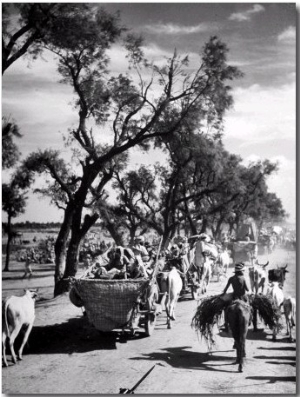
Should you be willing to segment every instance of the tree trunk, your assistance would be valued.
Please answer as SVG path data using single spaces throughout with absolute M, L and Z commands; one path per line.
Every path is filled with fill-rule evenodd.
M 68 239 L 71 227 L 73 216 L 73 209 L 71 203 L 69 203 L 65 211 L 64 221 L 63 222 L 56 241 L 55 246 L 55 279 L 54 296 L 57 296 L 67 291 L 68 289 L 66 285 L 66 281 L 64 280 L 64 276 L 66 265 L 66 255 Z
M 107 222 L 106 226 L 105 226 L 108 231 L 113 239 L 115 241 L 116 245 L 120 246 L 124 246 L 125 245 L 124 236 L 119 233 L 119 232 L 113 223 L 109 223 Z
M 64 275 L 64 278 L 73 277 L 75 277 L 78 270 L 79 255 L 80 247 L 81 240 L 79 232 L 77 233 L 73 231 L 72 230 L 72 234 L 70 242 L 68 247 L 66 259 L 66 267 Z
M 83 205 L 77 205 L 73 215 L 73 220 L 71 230 L 71 237 L 68 248 L 67 252 L 65 273 L 64 274 L 64 278 L 75 277 L 78 269 L 79 254 L 80 244 L 82 239 L 90 228 L 85 227 L 85 233 L 81 228 L 82 211 Z
M 206 233 L 207 228 L 208 224 L 208 220 L 205 218 L 203 218 L 203 222 L 201 228 L 200 234 L 202 233 Z
M 136 236 L 137 227 L 135 226 L 131 226 L 130 231 L 129 229 L 130 243 L 129 241 L 130 245 L 132 245 L 134 244 L 135 234 Z
M 8 238 L 6 248 L 6 258 L 4 271 L 9 271 L 10 252 L 12 250 L 10 250 L 12 238 L 11 225 L 11 216 L 8 216 L 8 220 L 7 229 Z

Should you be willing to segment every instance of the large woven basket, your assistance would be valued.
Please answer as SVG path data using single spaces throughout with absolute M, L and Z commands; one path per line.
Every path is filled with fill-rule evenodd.
M 89 320 L 99 331 L 110 331 L 116 328 L 125 327 L 131 319 L 132 311 L 135 307 L 138 298 L 145 290 L 149 284 L 149 280 L 143 279 L 106 280 L 84 279 L 76 279 L 74 286 L 82 301 L 86 311 Z

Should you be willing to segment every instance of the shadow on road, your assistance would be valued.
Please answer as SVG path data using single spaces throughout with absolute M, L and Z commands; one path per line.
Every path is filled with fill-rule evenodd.
M 259 380 L 263 380 L 268 381 L 267 383 L 286 382 L 296 382 L 296 377 L 294 376 L 286 376 L 288 377 L 280 376 L 248 376 L 250 377 L 246 377 L 246 379 Z
M 261 341 L 274 343 L 275 342 L 271 339 L 270 338 L 270 334 L 267 333 L 263 330 L 265 329 L 257 329 L 259 330 L 255 332 L 251 329 L 248 331 L 247 338 L 245 339 L 250 340 L 261 340 Z M 218 334 L 220 336 L 224 338 L 231 338 L 232 340 L 232 336 L 231 332 L 220 331 Z M 267 338 L 268 336 L 269 338 L 269 339 Z M 282 339 L 279 340 L 282 341 Z
M 290 346 L 282 346 L 278 347 L 274 346 L 275 347 L 258 347 L 258 349 L 263 350 L 272 350 L 289 351 L 296 351 L 296 347 Z
M 276 361 L 272 362 L 274 361 L 267 361 L 265 362 L 269 364 L 284 365 L 289 365 L 293 367 L 296 367 L 296 363 L 290 362 L 286 362 Z
M 213 371 L 230 373 L 228 372 L 237 372 L 237 367 L 233 370 L 229 370 L 221 369 L 221 367 L 226 366 L 231 366 L 235 364 L 235 351 L 232 351 L 232 357 L 223 356 L 214 354 L 214 352 L 206 353 L 188 351 L 189 346 L 183 346 L 181 347 L 171 348 L 167 348 L 160 352 L 155 352 L 145 355 L 142 357 L 134 357 L 129 359 L 134 360 L 139 360 L 162 361 L 171 366 L 175 368 L 181 368 L 188 369 Z M 210 360 L 212 363 L 208 364 Z M 221 363 L 215 363 L 216 361 Z
M 34 326 L 29 338 L 29 345 L 28 354 L 63 354 L 84 353 L 97 350 L 109 350 L 116 349 L 116 342 L 120 339 L 120 335 L 118 333 L 110 332 L 105 333 L 97 330 L 90 325 L 85 317 L 70 318 L 67 322 L 45 326 Z M 18 337 L 16 341 L 16 345 L 20 342 Z
M 268 356 L 262 355 L 260 356 L 253 356 L 253 358 L 258 359 L 268 359 L 285 360 L 291 360 L 295 361 L 296 360 L 296 356 Z

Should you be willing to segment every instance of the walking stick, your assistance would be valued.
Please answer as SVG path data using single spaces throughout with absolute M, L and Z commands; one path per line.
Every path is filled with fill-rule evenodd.
M 134 394 L 134 391 L 143 381 L 151 372 L 154 368 L 156 364 L 144 375 L 143 375 L 141 379 L 134 385 L 132 389 L 120 388 L 120 390 L 119 394 Z

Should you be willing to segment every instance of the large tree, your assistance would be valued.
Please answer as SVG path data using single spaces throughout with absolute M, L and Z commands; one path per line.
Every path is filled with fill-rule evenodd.
M 74 104 L 78 111 L 78 127 L 70 131 L 69 142 L 75 151 L 80 170 L 75 172 L 60 158 L 58 153 L 47 151 L 33 154 L 25 161 L 21 174 L 27 169 L 31 176 L 27 178 L 32 181 L 33 173 L 49 172 L 54 181 L 50 189 L 55 195 L 55 200 L 64 206 L 64 219 L 55 245 L 56 261 L 55 284 L 55 295 L 65 291 L 67 278 L 76 275 L 80 242 L 86 233 L 99 217 L 99 213 L 91 208 L 97 201 L 102 199 L 104 186 L 109 181 L 116 166 L 121 167 L 125 164 L 121 157 L 132 147 L 139 146 L 146 150 L 150 140 L 160 136 L 167 136 L 177 131 L 188 116 L 193 113 L 199 122 L 204 120 L 213 127 L 217 129 L 222 120 L 224 112 L 232 103 L 228 81 L 240 76 L 238 69 L 227 64 L 227 47 L 215 37 L 209 40 L 199 57 L 199 66 L 195 72 L 189 72 L 188 57 L 182 58 L 175 52 L 162 68 L 148 63 L 141 49 L 141 39 L 128 35 L 122 46 L 127 50 L 131 68 L 127 74 L 113 75 L 109 76 L 107 51 L 123 31 L 117 16 L 108 14 L 97 7 L 89 5 L 85 10 L 73 10 L 73 24 L 69 23 L 70 19 L 61 16 L 52 24 L 56 26 L 47 37 L 46 48 L 54 53 L 58 60 L 58 69 L 64 83 L 69 84 L 73 87 L 76 100 Z M 86 214 L 85 209 L 92 209 Z M 133 75 L 135 71 L 138 80 Z

